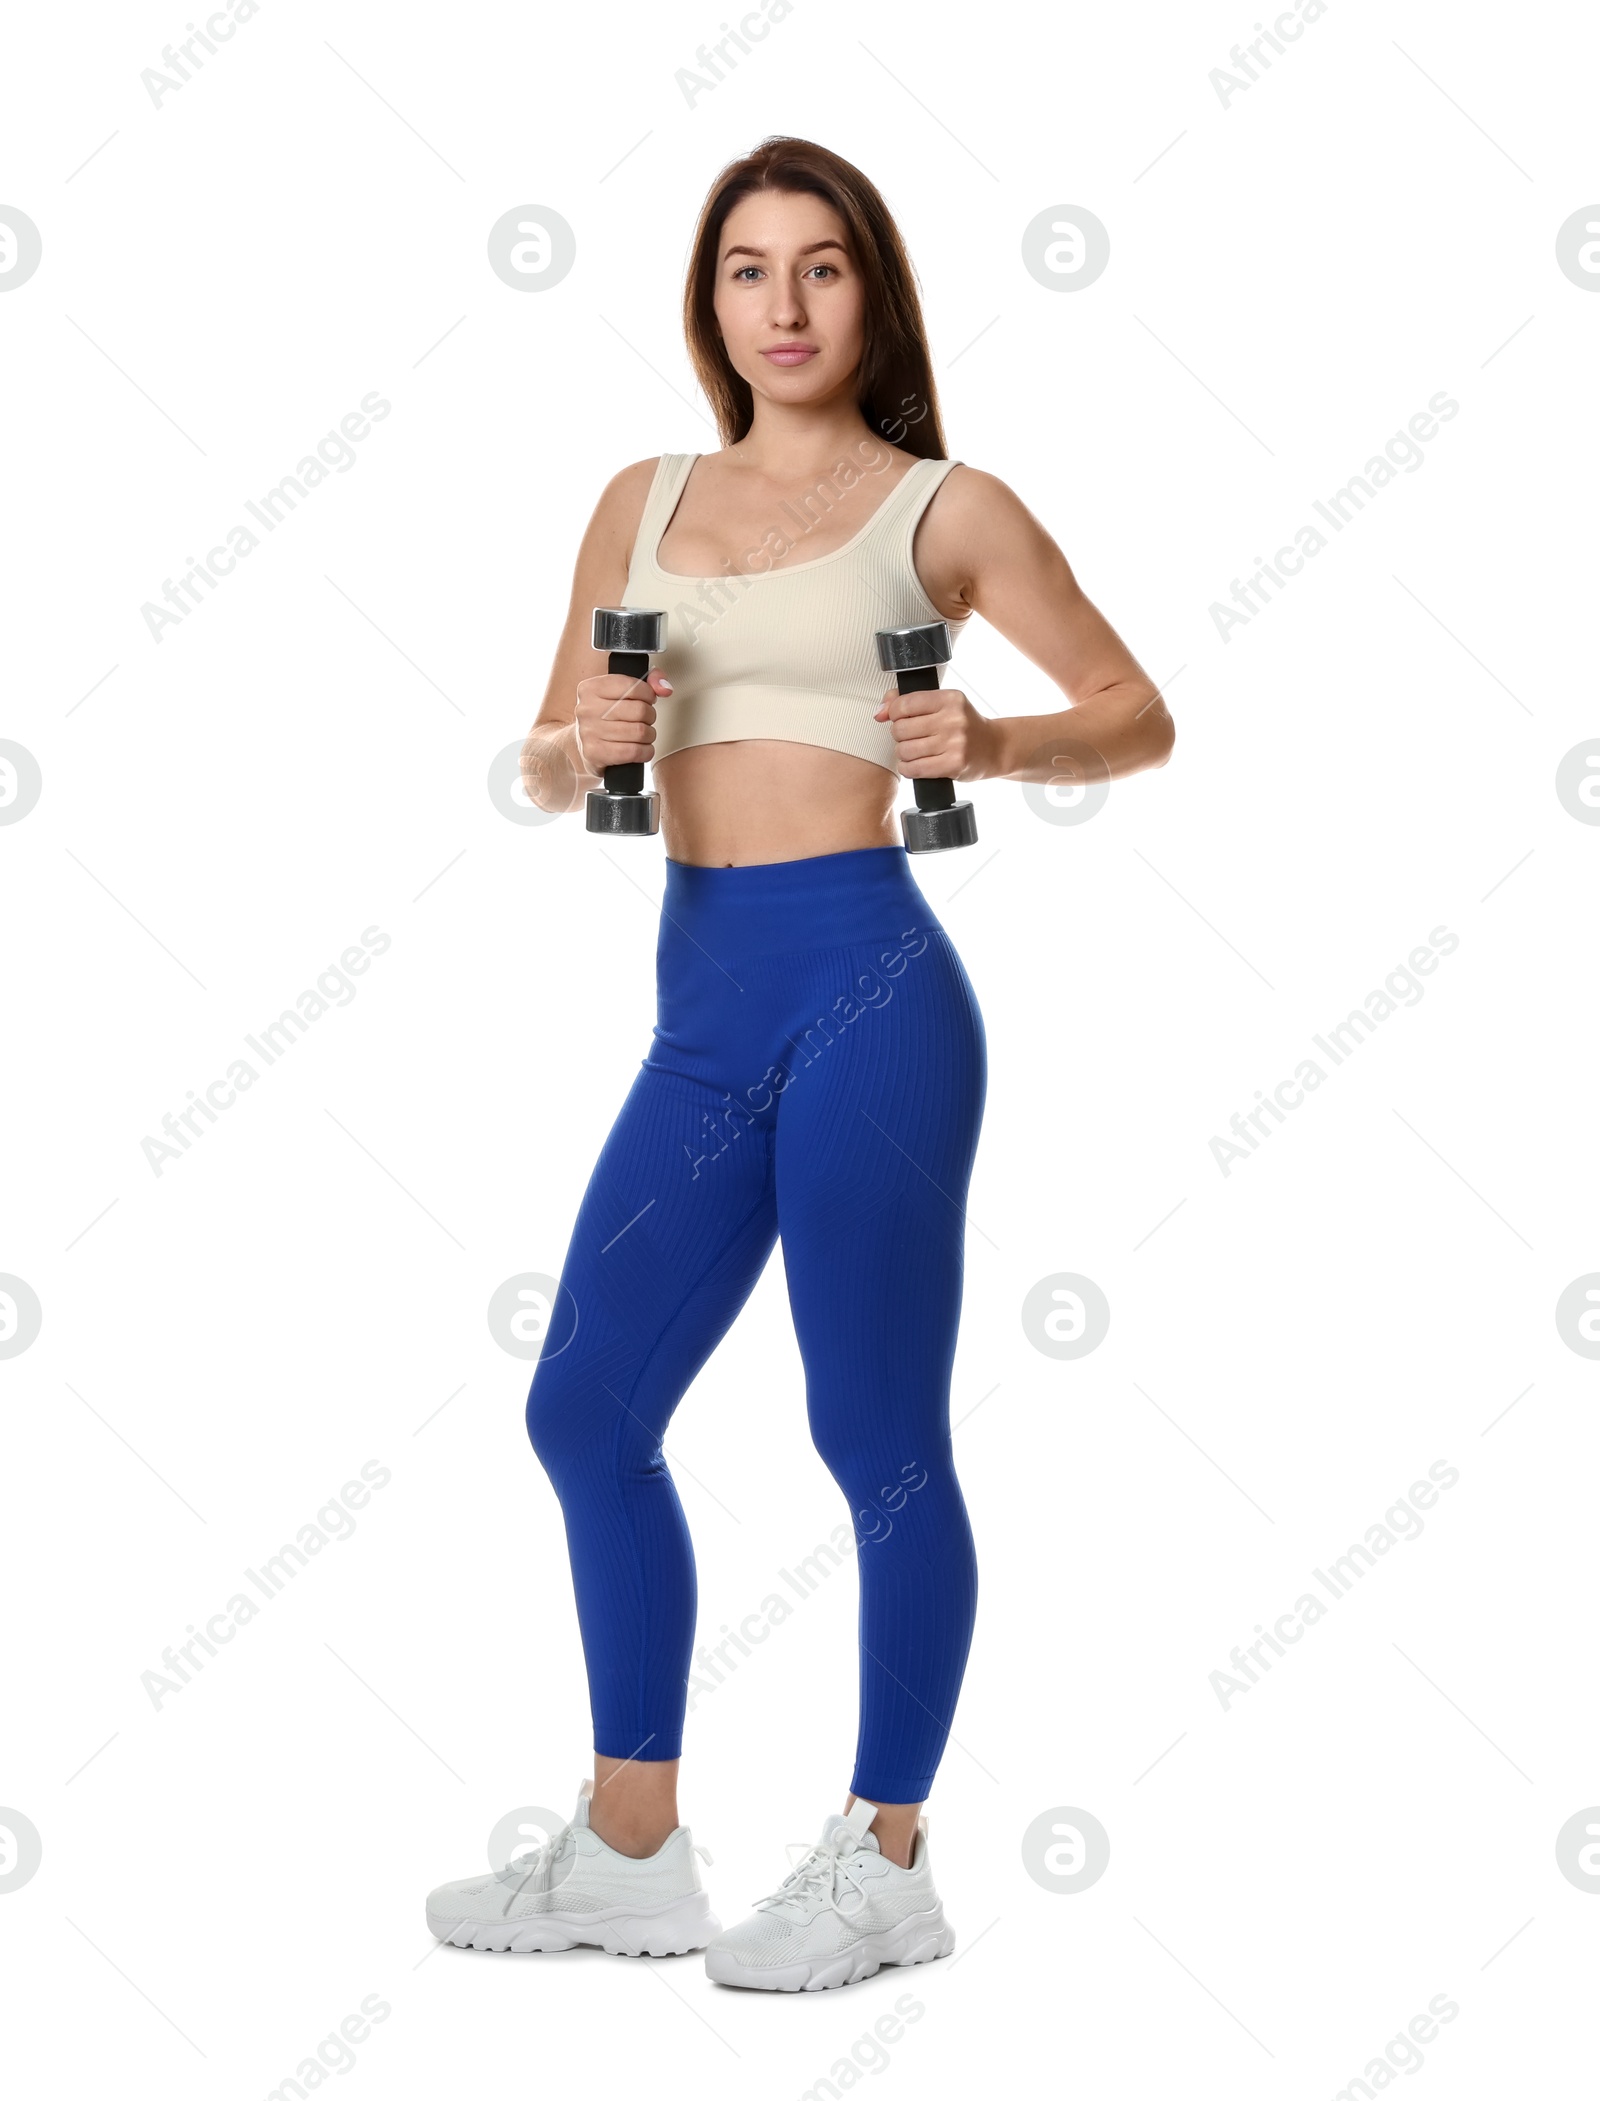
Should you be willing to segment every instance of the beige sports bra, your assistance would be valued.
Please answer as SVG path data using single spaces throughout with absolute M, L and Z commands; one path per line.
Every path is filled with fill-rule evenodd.
M 639 522 L 623 605 L 667 612 L 666 647 L 654 664 L 675 690 L 656 699 L 654 758 L 694 745 L 757 737 L 834 748 L 899 773 L 892 727 L 872 719 L 894 679 L 878 665 L 875 631 L 941 620 L 912 565 L 912 539 L 923 510 L 955 461 L 918 459 L 855 536 L 844 545 L 811 560 L 705 578 L 676 575 L 658 567 L 657 550 L 696 458 L 691 454 L 661 457 Z M 759 548 L 745 558 L 757 562 L 798 542 L 807 524 L 800 510 L 788 505 Z

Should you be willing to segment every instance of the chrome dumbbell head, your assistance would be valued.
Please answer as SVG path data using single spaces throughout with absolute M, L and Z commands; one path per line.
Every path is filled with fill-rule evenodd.
M 939 667 L 949 662 L 953 652 L 948 626 L 943 620 L 927 624 L 876 631 L 876 643 L 881 669 L 893 673 Z
M 947 850 L 976 844 L 977 838 L 975 815 L 971 801 L 952 799 L 948 805 L 925 808 L 920 805 L 900 812 L 903 842 L 908 852 L 926 852 Z M 914 788 L 923 788 L 927 783 L 914 780 Z
M 605 653 L 631 652 L 655 655 L 665 647 L 666 612 L 662 611 L 601 607 L 593 610 L 592 647 Z

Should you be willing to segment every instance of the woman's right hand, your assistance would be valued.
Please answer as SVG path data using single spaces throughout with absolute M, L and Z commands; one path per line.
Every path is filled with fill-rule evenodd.
M 599 779 L 610 766 L 649 761 L 654 751 L 655 697 L 672 694 L 671 682 L 654 669 L 641 679 L 613 673 L 595 674 L 578 681 L 575 728 L 579 757 L 588 774 Z

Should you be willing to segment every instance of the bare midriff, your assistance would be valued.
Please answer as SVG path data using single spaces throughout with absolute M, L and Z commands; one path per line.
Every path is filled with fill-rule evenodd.
M 745 739 L 684 747 L 653 763 L 652 778 L 661 795 L 661 834 L 668 859 L 698 865 L 727 866 L 777 862 L 900 842 L 894 810 L 911 792 L 898 775 L 870 761 L 821 746 L 768 739 Z

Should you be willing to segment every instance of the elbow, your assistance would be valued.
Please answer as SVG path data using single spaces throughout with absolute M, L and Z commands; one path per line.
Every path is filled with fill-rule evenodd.
M 1150 768 L 1163 767 L 1170 757 L 1175 743 L 1175 725 L 1160 691 L 1152 691 L 1149 700 L 1143 704 L 1136 719 L 1141 734 L 1145 763 Z

